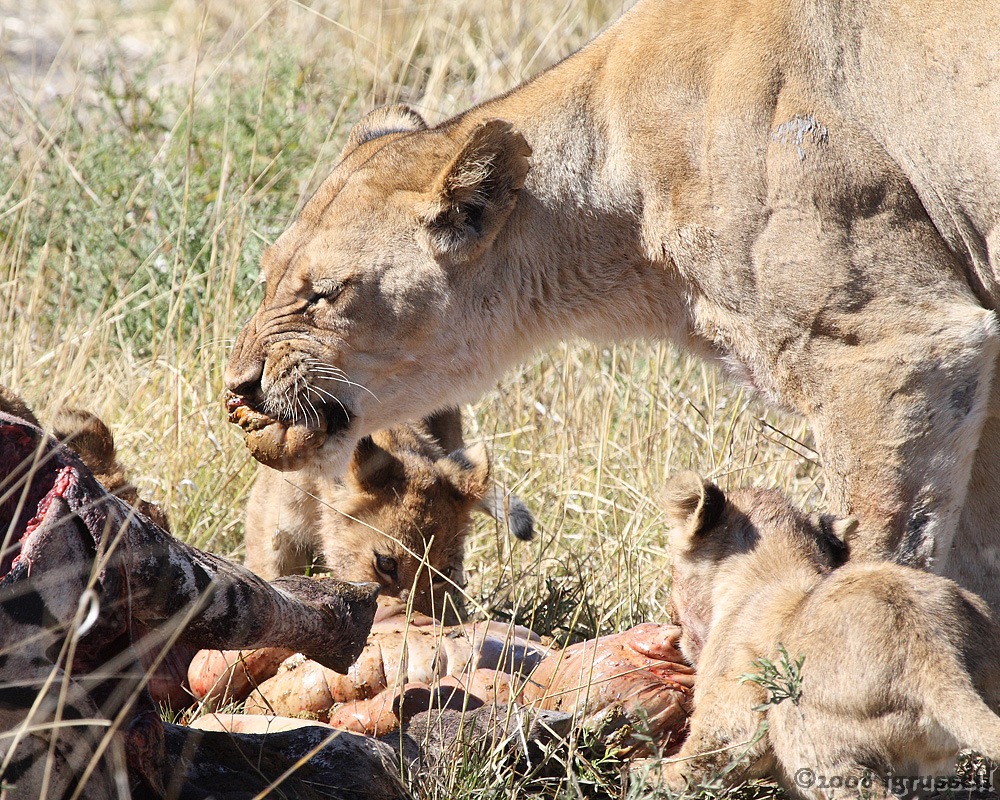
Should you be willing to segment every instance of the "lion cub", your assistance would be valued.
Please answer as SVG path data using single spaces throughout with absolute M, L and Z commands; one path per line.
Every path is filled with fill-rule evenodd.
M 729 784 L 770 774 L 793 794 L 809 797 L 860 792 L 885 796 L 885 777 L 953 775 L 958 751 L 969 747 L 995 760 L 1000 756 L 1000 662 L 996 654 L 1000 631 L 983 600 L 944 578 L 888 562 L 845 562 L 856 520 L 810 519 L 792 507 L 780 493 L 758 490 L 725 493 L 692 473 L 682 473 L 668 483 L 666 503 L 674 565 L 671 605 L 683 629 L 680 648 L 698 672 L 689 738 L 665 775 L 675 785 L 721 775 Z M 759 671 L 761 658 L 779 664 L 779 642 L 793 662 L 803 656 L 800 685 L 787 687 L 792 698 L 768 705 L 768 691 L 743 676 Z M 735 769 L 729 763 L 743 755 Z
M 54 437 L 71 448 L 79 456 L 109 493 L 117 496 L 144 514 L 164 531 L 171 531 L 166 514 L 159 505 L 141 498 L 136 487 L 129 481 L 117 456 L 117 451 L 112 431 L 101 418 L 89 411 L 77 408 L 62 408 L 55 415 L 52 422 L 52 433 Z
M 169 522 L 165 512 L 159 505 L 141 498 L 136 487 L 129 481 L 123 467 L 119 461 L 112 431 L 104 421 L 94 413 L 80 408 L 64 407 L 57 411 L 52 421 L 51 432 L 54 437 L 74 451 L 108 492 L 119 497 L 145 515 L 163 530 L 170 531 Z M 41 423 L 20 396 L 5 386 L 0 385 L 0 411 L 21 418 L 41 429 Z
M 338 579 L 380 582 L 384 594 L 401 598 L 419 612 L 454 622 L 462 613 L 464 547 L 473 508 L 486 511 L 502 522 L 505 517 L 501 496 L 490 480 L 489 463 L 484 446 L 462 447 L 459 417 L 456 433 L 450 411 L 418 423 L 396 426 L 363 439 L 354 452 L 344 480 L 331 479 L 320 462 L 289 474 L 260 466 L 249 498 L 246 521 L 246 566 L 266 579 L 304 571 L 315 555 L 321 555 L 324 564 Z M 520 538 L 531 538 L 533 520 L 521 502 L 512 496 L 508 504 L 511 529 Z

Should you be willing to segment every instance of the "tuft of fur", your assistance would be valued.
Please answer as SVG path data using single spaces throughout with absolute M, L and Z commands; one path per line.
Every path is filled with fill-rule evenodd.
M 420 114 L 405 104 L 394 104 L 374 109 L 368 113 L 355 125 L 341 154 L 342 159 L 360 146 L 380 137 L 398 133 L 407 133 L 427 129 L 426 123 Z
M 855 780 L 874 775 L 874 796 L 884 796 L 887 775 L 952 776 L 959 751 L 970 747 L 994 760 L 1000 757 L 1000 664 L 994 655 L 1000 629 L 983 600 L 947 579 L 894 563 L 853 561 L 846 557 L 858 523 L 851 518 L 806 517 L 776 491 L 746 490 L 725 494 L 712 483 L 686 472 L 668 483 L 666 507 L 674 565 L 671 604 L 683 628 L 681 649 L 698 672 L 690 734 L 675 762 L 666 767 L 666 779 L 676 787 L 721 776 L 729 783 L 771 775 L 795 796 L 822 796 L 819 785 L 805 789 L 794 779 L 798 770 Z M 802 658 L 801 683 L 785 687 L 791 696 L 776 703 L 761 683 L 744 679 L 766 661 L 780 665 L 782 648 L 792 661 Z M 706 497 L 716 497 L 721 504 L 716 515 L 705 515 Z

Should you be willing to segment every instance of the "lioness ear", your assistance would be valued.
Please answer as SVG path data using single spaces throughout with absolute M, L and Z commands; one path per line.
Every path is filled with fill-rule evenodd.
M 485 494 L 489 487 L 490 465 L 486 447 L 481 442 L 470 447 L 454 451 L 437 462 L 440 468 L 462 499 L 477 503 Z
M 405 472 L 403 463 L 377 444 L 371 437 L 367 436 L 360 440 L 351 458 L 347 476 L 357 489 L 371 494 L 384 491 L 387 487 L 397 485 L 405 480 Z
M 340 156 L 340 161 L 359 146 L 378 137 L 394 133 L 425 130 L 428 126 L 419 113 L 405 104 L 395 104 L 374 109 L 356 123 Z
M 705 532 L 717 523 L 725 508 L 726 500 L 724 493 L 713 482 L 702 479 L 696 472 L 688 471 L 677 474 L 667 482 L 663 496 L 663 506 L 671 525 L 690 538 Z
M 431 247 L 435 252 L 459 258 L 470 257 L 490 243 L 514 207 L 517 195 L 525 181 L 531 149 L 522 135 L 508 121 L 493 119 L 481 123 L 472 131 L 457 155 L 438 177 L 432 188 L 432 205 L 425 218 Z

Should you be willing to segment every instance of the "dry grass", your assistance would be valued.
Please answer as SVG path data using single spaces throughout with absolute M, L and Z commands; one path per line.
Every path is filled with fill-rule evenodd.
M 240 3 L 146 0 L 136 3 L 0 0 L 0 140 L 0 381 L 22 392 L 43 419 L 66 402 L 91 408 L 113 425 L 123 457 L 146 495 L 164 504 L 179 536 L 199 546 L 240 558 L 243 508 L 252 468 L 237 432 L 226 423 L 220 399 L 228 344 L 259 298 L 255 260 L 323 177 L 353 121 L 371 105 L 407 100 L 433 122 L 513 85 L 571 52 L 622 10 L 621 2 L 590 0 L 548 3 L 435 0 L 412 2 L 249 0 Z M 802 422 L 773 415 L 705 365 L 658 343 L 625 343 L 610 348 L 571 342 L 541 355 L 467 410 L 469 433 L 492 444 L 497 476 L 515 488 L 538 515 L 540 535 L 533 544 L 512 544 L 482 523 L 467 556 L 474 604 L 571 639 L 666 616 L 669 563 L 655 498 L 667 472 L 694 467 L 728 484 L 779 486 L 810 507 L 823 501 Z

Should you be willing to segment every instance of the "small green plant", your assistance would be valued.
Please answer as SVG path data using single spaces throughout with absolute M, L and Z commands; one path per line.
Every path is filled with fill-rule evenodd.
M 750 682 L 758 684 L 768 692 L 767 702 L 754 707 L 753 711 L 763 711 L 786 700 L 791 700 L 794 705 L 798 705 L 801 695 L 802 668 L 805 656 L 800 656 L 793 662 L 784 646 L 780 641 L 777 646 L 779 656 L 777 665 L 772 660 L 764 658 L 752 662 L 755 671 L 743 674 L 739 678 L 740 683 Z

